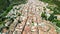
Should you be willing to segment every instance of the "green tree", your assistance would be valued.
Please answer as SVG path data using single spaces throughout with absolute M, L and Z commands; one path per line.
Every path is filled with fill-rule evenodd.
M 47 13 L 43 12 L 42 12 L 41 16 L 43 20 L 44 19 L 47 20 L 47 16 L 45 14 Z

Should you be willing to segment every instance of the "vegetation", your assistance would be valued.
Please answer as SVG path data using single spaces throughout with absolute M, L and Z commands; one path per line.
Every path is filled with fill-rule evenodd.
M 47 7 L 55 12 L 52 14 L 60 14 L 60 3 L 59 5 L 60 1 L 58 0 L 40 0 L 46 3 L 49 3 L 51 5 L 57 5 L 55 7 L 53 6 L 49 6 Z
M 5 17 L 8 13 L 13 7 L 15 5 L 23 4 L 26 3 L 26 0 L 0 0 L 0 25 L 3 26 L 4 24 L 4 20 L 8 18 Z M 45 12 L 41 14 L 42 19 L 49 20 L 50 21 L 57 24 L 55 25 L 60 28 L 60 20 L 57 20 L 57 17 L 53 15 L 59 14 L 60 16 L 60 3 L 59 5 L 60 1 L 56 0 L 39 0 L 45 2 L 45 3 L 49 3 L 49 6 L 46 8 L 49 8 L 52 12 L 53 10 L 53 13 L 49 15 L 51 16 L 47 19 L 47 15 L 46 17 Z
M 58 0 L 40 0 L 42 1 L 49 4 L 50 5 L 46 8 L 49 8 L 52 12 L 53 10 L 53 13 L 49 15 L 51 16 L 47 19 L 50 21 L 55 25 L 56 25 L 56 31 L 59 32 L 60 32 L 60 20 L 57 20 L 57 16 L 53 16 L 57 14 L 60 15 L 60 3 L 59 5 L 60 1 Z M 43 17 L 43 16 L 42 15 L 42 17 Z
M 43 20 L 44 19 L 47 20 L 47 16 L 45 14 L 47 13 L 43 12 L 42 12 L 41 16 Z
M 15 5 L 23 4 L 26 3 L 26 0 L 0 0 L 0 15 L 1 13 L 0 18 L 0 26 L 2 26 L 3 25 L 4 27 L 4 20 L 8 18 L 5 17 L 8 13 L 13 7 Z
M 0 0 L 0 14 L 4 12 L 9 5 L 11 3 L 7 1 L 9 0 Z

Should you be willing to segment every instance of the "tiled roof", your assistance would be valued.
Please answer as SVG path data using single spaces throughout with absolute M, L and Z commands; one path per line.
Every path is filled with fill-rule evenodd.
M 16 16 L 16 17 L 10 26 L 10 34 L 12 33 L 12 34 L 57 34 L 55 27 L 53 25 L 51 25 L 51 22 L 45 20 L 42 20 L 42 18 L 40 14 L 43 12 L 44 12 L 44 8 L 43 7 L 46 7 L 46 4 L 40 1 L 37 1 L 37 0 L 28 0 L 32 2 L 28 2 L 29 3 L 23 4 L 23 6 L 21 6 L 19 5 L 19 6 L 17 6 L 17 9 L 14 9 L 14 10 L 16 10 L 16 11 L 13 12 L 13 8 L 11 12 L 16 13 L 13 17 Z M 12 17 L 12 14 L 10 13 L 7 16 L 9 16 Z M 20 16 L 17 16 L 19 12 L 21 14 Z M 17 10 L 18 9 L 18 7 L 21 7 L 19 10 Z M 21 23 L 18 23 L 18 21 L 21 21 Z M 11 15 L 10 14 L 11 14 Z

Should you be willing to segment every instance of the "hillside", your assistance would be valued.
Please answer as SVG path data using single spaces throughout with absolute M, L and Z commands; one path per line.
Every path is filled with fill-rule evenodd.
M 1 25 L 0 25 L 2 28 L 3 26 L 8 26 L 9 27 L 9 34 L 59 34 L 60 31 L 60 20 L 59 20 L 59 16 L 58 15 L 60 15 L 60 12 L 59 11 L 60 11 L 59 5 L 53 1 L 51 0 L 51 1 L 49 0 L 50 2 L 48 2 L 48 0 L 46 0 L 44 1 L 44 0 L 41 0 L 39 1 L 39 0 L 26 0 L 25 3 L 23 3 L 24 1 L 20 1 L 20 2 L 18 2 L 19 0 L 17 1 L 18 3 L 15 3 L 15 1 L 12 1 L 12 3 L 10 2 L 11 3 L 8 8 L 6 9 L 6 11 L 3 12 L 2 14 L 0 15 L 0 23 Z M 60 2 L 58 1 L 58 2 Z M 54 31 L 52 32 L 52 31 Z M 51 3 L 52 2 L 52 3 Z

